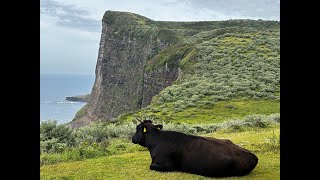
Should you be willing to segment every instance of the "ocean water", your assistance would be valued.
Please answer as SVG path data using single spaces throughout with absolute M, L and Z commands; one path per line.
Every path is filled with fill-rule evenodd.
M 84 102 L 73 102 L 65 100 L 67 96 L 71 96 L 89 94 L 91 92 L 95 77 L 94 74 L 90 75 L 63 74 L 62 74 L 40 74 L 40 121 L 55 120 L 59 123 L 63 123 L 70 122 L 73 118 L 78 110 L 82 108 L 86 103 Z

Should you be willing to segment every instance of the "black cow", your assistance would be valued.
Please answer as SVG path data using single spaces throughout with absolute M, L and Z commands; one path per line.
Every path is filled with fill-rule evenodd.
M 151 170 L 162 171 L 181 171 L 212 177 L 241 176 L 248 174 L 255 168 L 258 162 L 258 158 L 254 154 L 249 151 L 234 144 L 229 140 L 224 140 L 206 137 L 195 136 L 173 131 L 162 131 L 162 125 L 153 125 L 151 120 L 145 120 L 137 126 L 135 135 L 132 138 L 132 142 L 148 148 L 152 159 L 150 167 Z

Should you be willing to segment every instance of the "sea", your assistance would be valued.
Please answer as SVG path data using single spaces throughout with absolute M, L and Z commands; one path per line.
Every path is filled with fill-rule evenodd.
M 91 93 L 95 77 L 95 74 L 40 74 L 40 121 L 55 120 L 60 124 L 70 122 L 74 117 L 77 111 L 83 107 L 87 103 L 83 102 L 75 102 L 67 101 L 65 97 L 70 96 L 82 95 Z

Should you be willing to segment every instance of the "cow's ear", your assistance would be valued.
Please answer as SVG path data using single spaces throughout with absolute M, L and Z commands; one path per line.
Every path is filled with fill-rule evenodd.
M 158 129 L 162 129 L 163 127 L 163 126 L 159 124 L 160 125 L 156 125 L 154 126 Z

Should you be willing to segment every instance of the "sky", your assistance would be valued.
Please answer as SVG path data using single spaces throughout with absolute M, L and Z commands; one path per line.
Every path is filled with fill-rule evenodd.
M 280 21 L 280 0 L 40 0 L 40 73 L 77 74 L 94 74 L 96 64 L 101 33 L 101 22 L 104 12 L 108 10 L 132 12 L 136 13 L 154 20 L 177 21 L 209 21 L 235 19 L 252 19 L 275 20 Z

